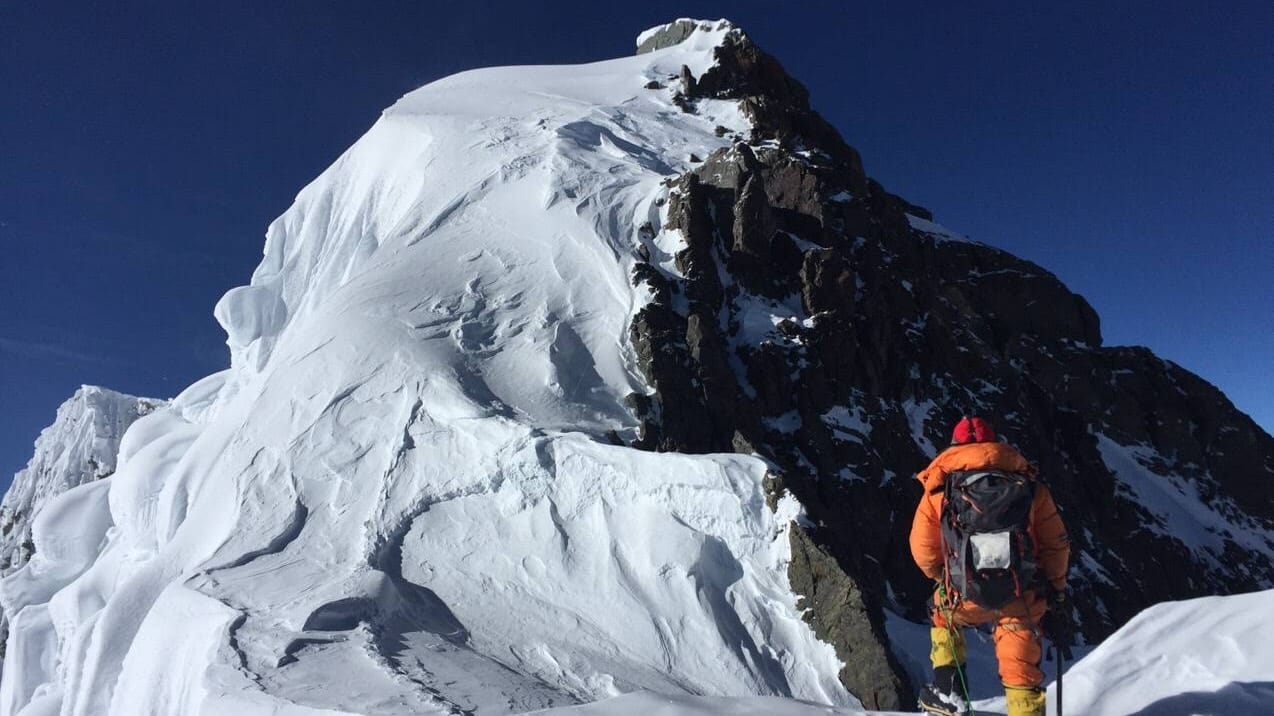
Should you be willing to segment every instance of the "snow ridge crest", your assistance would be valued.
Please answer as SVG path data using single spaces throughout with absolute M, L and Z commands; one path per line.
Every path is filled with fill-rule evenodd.
M 33 456 L 26 467 L 17 473 L 0 506 L 0 574 L 7 573 L 19 567 L 30 558 L 30 525 L 48 502 L 58 495 L 81 484 L 104 478 L 114 473 L 120 441 L 132 422 L 161 406 L 163 401 L 129 395 L 98 386 L 84 385 L 59 407 L 55 421 L 42 431 L 36 442 Z
M 229 291 L 214 311 L 227 332 L 233 367 L 199 382 L 128 427 L 113 474 L 56 497 L 57 528 L 34 530 L 35 560 L 0 581 L 0 597 L 14 622 L 0 690 L 0 716 L 32 708 L 69 714 L 255 713 L 514 713 L 632 691 L 795 696 L 833 705 L 854 703 L 837 677 L 842 664 L 803 619 L 787 581 L 790 526 L 801 506 L 766 494 L 767 463 L 750 455 L 677 455 L 630 448 L 640 425 L 625 401 L 648 390 L 628 340 L 633 315 L 652 298 L 632 272 L 645 255 L 678 247 L 664 229 L 671 182 L 753 129 L 735 98 L 678 96 L 677 81 L 711 69 L 729 24 L 717 23 L 657 52 L 580 66 L 488 68 L 454 75 L 405 95 L 268 228 L 264 256 L 249 285 Z
M 732 32 L 741 33 L 740 29 L 728 20 L 720 19 L 713 21 L 682 18 L 650 28 L 639 34 L 636 40 L 636 55 L 668 48 L 684 42 L 696 34 L 705 39 L 705 44 L 714 45 L 719 44 L 724 35 Z

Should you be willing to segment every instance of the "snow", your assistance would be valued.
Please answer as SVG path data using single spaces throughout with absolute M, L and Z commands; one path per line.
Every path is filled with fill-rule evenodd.
M 972 243 L 969 238 L 932 221 L 910 214 L 905 214 L 911 228 L 930 236 L 938 244 L 953 242 L 962 243 Z
M 1076 647 L 1077 663 L 1069 664 L 1064 676 L 1064 713 L 1091 716 L 1169 716 L 1267 713 L 1274 694 L 1274 649 L 1274 623 L 1267 617 L 1274 608 L 1274 591 L 1160 604 L 1144 611 L 1096 648 Z M 539 712 L 545 716 L 618 716 L 639 713 L 651 716 L 671 715 L 722 716 L 729 714 L 773 714 L 777 716 L 858 715 L 861 711 L 770 699 L 722 699 L 637 693 L 580 707 L 555 709 Z M 969 680 L 978 714 L 1004 714 L 1004 703 L 989 636 L 969 629 Z M 929 628 L 887 613 L 886 628 L 913 680 L 920 684 L 928 679 Z M 1057 714 L 1056 661 L 1046 659 L 1041 665 L 1049 685 L 1049 714 Z
M 788 696 L 828 705 L 855 705 L 836 678 L 842 664 L 801 619 L 786 580 L 789 526 L 802 512 L 791 498 L 766 507 L 763 460 L 747 456 L 654 454 L 608 443 L 608 432 L 632 437 L 637 427 L 622 398 L 646 389 L 624 335 L 648 293 L 630 282 L 643 223 L 660 232 L 666 178 L 689 170 L 689 154 L 707 155 L 730 142 L 713 130 L 748 131 L 735 103 L 702 99 L 690 114 L 673 105 L 671 91 L 643 88 L 688 66 L 706 72 L 727 29 L 717 26 L 673 47 L 635 57 L 571 67 L 494 68 L 457 74 L 410 93 L 393 106 L 271 225 L 252 284 L 229 291 L 214 309 L 231 349 L 232 368 L 196 382 L 170 403 L 135 421 L 119 441 L 114 475 L 51 497 L 31 528 L 36 557 L 0 582 L 0 600 L 13 622 L 0 690 L 0 714 L 285 714 L 518 713 L 647 690 L 685 696 Z
M 927 423 L 938 408 L 937 402 L 929 398 L 923 401 L 917 401 L 913 398 L 908 398 L 900 405 L 907 419 L 912 434 L 913 440 L 918 447 L 927 454 L 935 455 L 939 452 L 927 435 L 926 431 Z
M 802 419 L 798 411 L 794 410 L 790 410 L 778 416 L 764 418 L 763 422 L 771 429 L 781 433 L 790 434 L 796 433 L 802 427 Z
M 534 712 L 538 716 L 625 716 L 636 714 L 647 716 L 860 716 L 867 713 L 879 713 L 846 708 L 839 708 L 785 699 L 759 697 L 751 698 L 713 698 L 665 695 L 648 692 L 641 692 L 587 705 Z
M 517 603 L 518 631 L 531 644 L 512 648 L 513 667 L 573 692 L 610 695 L 642 688 L 666 692 L 693 692 L 704 682 L 728 693 L 766 693 L 780 684 L 823 701 L 837 700 L 840 686 L 826 675 L 836 662 L 810 639 L 785 583 L 783 567 L 789 558 L 783 532 L 786 522 L 799 516 L 799 506 L 789 499 L 774 516 L 768 510 L 759 486 L 765 470 L 752 459 L 721 456 L 713 461 L 676 455 L 655 455 L 596 443 L 575 435 L 522 447 L 525 461 L 550 461 L 549 470 L 514 471 L 492 493 L 468 494 L 429 509 L 415 520 L 404 542 L 404 578 L 434 591 L 470 629 L 470 643 L 480 650 L 503 648 L 508 637 L 501 613 Z M 819 659 L 811 665 L 794 657 L 796 653 L 812 653 Z M 714 617 L 707 620 L 686 619 L 704 608 Z M 616 614 L 642 614 L 639 620 L 615 619 Z M 481 547 L 490 544 L 505 545 L 497 553 Z
M 728 345 L 727 357 L 735 376 L 746 395 L 755 399 L 757 394 L 741 356 L 744 352 L 766 343 L 802 342 L 799 336 L 789 338 L 778 328 L 785 320 L 800 324 L 809 320 L 805 315 L 798 296 L 789 296 L 782 301 L 755 295 L 738 285 L 724 267 L 724 261 L 718 260 L 718 268 L 727 291 L 733 293 L 734 317 L 738 321 L 732 327 L 732 332 L 727 339 Z M 766 419 L 771 428 L 784 432 L 794 432 L 800 428 L 800 418 L 794 414 Z
M 678 24 L 689 24 L 695 27 L 694 31 L 676 47 L 667 49 L 673 49 L 686 56 L 688 60 L 685 64 L 696 78 L 700 76 L 716 63 L 713 50 L 721 44 L 732 31 L 736 31 L 736 27 L 727 20 L 721 19 L 714 21 L 697 20 L 689 18 L 681 18 L 671 23 L 653 27 L 639 34 L 635 41 L 638 48 L 658 33 Z
M 493 68 L 454 75 L 402 97 L 272 224 L 250 285 L 230 290 L 214 309 L 231 349 L 232 368 L 197 381 L 166 405 L 86 388 L 67 404 L 4 500 L 4 521 L 35 546 L 30 560 L 0 580 L 0 602 L 9 618 L 7 654 L 0 677 L 0 716 L 407 714 L 858 714 L 836 676 L 842 665 L 802 619 L 786 579 L 789 527 L 803 512 L 790 495 L 767 507 L 765 462 L 752 456 L 649 453 L 610 443 L 609 433 L 631 438 L 637 426 L 622 399 L 646 389 L 624 336 L 649 293 L 629 281 L 645 223 L 665 256 L 679 244 L 662 226 L 666 179 L 730 142 L 713 129 L 747 133 L 746 121 L 733 102 L 700 100 L 691 114 L 674 106 L 670 89 L 646 90 L 646 82 L 708 69 L 729 27 L 710 23 L 673 47 L 630 58 L 570 67 Z M 1068 695 L 1081 713 L 1117 713 L 1194 698 L 1246 700 L 1268 688 L 1271 596 L 1266 594 L 1151 609 L 1078 665 Z M 1150 510 L 1166 522 L 1196 521 L 1192 543 L 1211 550 L 1219 539 L 1267 539 L 1166 491 L 1186 487 L 1145 474 L 1144 454 L 1106 441 L 1102 454 L 1131 489 L 1163 492 Z M 925 627 L 890 618 L 889 631 L 921 675 Z M 773 331 L 775 316 L 804 320 L 796 307 L 756 302 L 743 328 L 750 335 Z M 933 451 L 924 429 L 936 403 L 908 401 L 904 409 L 917 446 Z M 839 407 L 820 417 L 845 436 L 868 433 L 859 411 Z M 970 664 L 980 689 L 992 689 L 985 653 Z M 800 416 L 790 413 L 772 420 L 775 430 L 797 430 Z M 912 226 L 941 238 L 955 235 L 912 216 Z
M 801 307 L 799 296 L 789 296 L 782 301 L 760 296 L 748 292 L 740 287 L 737 295 L 733 298 L 738 325 L 738 332 L 731 336 L 732 347 L 748 346 L 753 347 L 762 343 L 786 340 L 776 327 L 785 320 L 800 324 L 808 319 Z M 725 287 L 735 286 L 732 277 L 726 276 L 729 280 Z
M 1232 541 L 1248 552 L 1264 553 L 1274 560 L 1274 532 L 1241 513 L 1228 498 L 1204 498 L 1199 492 L 1198 479 L 1188 479 L 1170 470 L 1164 458 L 1150 446 L 1142 445 L 1125 446 L 1099 432 L 1096 436 L 1098 448 L 1104 462 L 1118 480 L 1122 493 L 1150 513 L 1153 521 L 1142 524 L 1147 530 L 1179 541 L 1198 554 L 1219 564 L 1226 563 L 1225 544 Z
M 1274 590 L 1161 604 L 1147 609 L 1097 647 L 1074 647 L 1078 661 L 1068 666 L 1064 679 L 1064 712 L 1092 716 L 1180 716 L 1186 714 L 1251 714 L 1268 712 L 1274 688 L 1270 675 L 1274 673 L 1274 624 L 1267 618 L 1274 606 Z M 968 629 L 970 685 L 978 712 L 1003 713 L 1003 706 L 990 637 Z M 887 630 L 909 673 L 919 684 L 928 678 L 928 627 L 887 614 Z M 1047 660 L 1041 666 L 1050 685 L 1050 713 L 1055 713 L 1056 686 L 1054 682 L 1056 662 Z
M 1274 622 L 1268 618 L 1274 609 L 1274 590 L 1226 597 L 1212 597 L 1157 605 L 1145 610 L 1065 673 L 1064 706 L 1066 712 L 1096 716 L 1175 716 L 1179 714 L 1268 714 L 1274 694 Z
M 1086 550 L 1080 550 L 1078 553 L 1078 564 L 1072 567 L 1083 570 L 1092 579 L 1100 581 L 1112 586 L 1115 584 L 1106 569 Z
M 263 286 L 244 286 L 229 290 L 214 308 L 214 315 L 227 333 L 229 345 L 234 349 L 241 349 L 256 341 L 276 335 L 287 319 L 287 310 L 279 295 Z
M 114 472 L 120 440 L 132 422 L 159 406 L 161 401 L 127 395 L 95 386 L 83 386 L 59 407 L 54 423 L 42 431 L 36 442 L 33 456 L 26 467 L 18 472 L 0 507 L 0 523 L 5 534 L 0 540 L 0 556 L 4 574 L 19 567 L 29 558 L 25 545 L 30 541 L 33 523 L 54 497 L 76 486 L 106 477 Z
M 849 442 L 866 443 L 873 429 L 867 419 L 867 410 L 861 406 L 850 407 L 843 405 L 836 405 L 820 415 L 820 419 L 831 428 L 835 438 Z

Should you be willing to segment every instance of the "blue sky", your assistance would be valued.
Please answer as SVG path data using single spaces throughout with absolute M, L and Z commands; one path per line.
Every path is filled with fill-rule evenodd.
M 1269 3 L 1072 3 L 1049 9 L 993 3 L 711 2 L 570 3 L 382 2 L 74 3 L 52 1 L 0 5 L 0 372 L 0 484 L 26 462 L 32 441 L 78 384 L 89 383 L 165 398 L 229 362 L 211 307 L 224 290 L 246 282 L 259 259 L 266 225 L 398 96 L 434 79 L 475 66 L 582 62 L 628 54 L 639 30 L 679 16 L 731 17 L 810 88 L 814 104 L 863 155 L 868 172 L 952 228 L 1040 263 L 1088 298 L 1102 316 L 1107 344 L 1143 344 L 1216 384 L 1267 429 L 1274 428 L 1274 293 L 1269 286 L 1274 267 L 1274 6 Z

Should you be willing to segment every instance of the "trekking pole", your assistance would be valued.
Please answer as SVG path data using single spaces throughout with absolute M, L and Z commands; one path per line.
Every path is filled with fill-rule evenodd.
M 1065 656 L 1062 649 L 1058 648 L 1055 642 L 1053 646 L 1057 659 L 1056 699 L 1057 709 L 1057 716 L 1062 716 L 1063 712 L 1063 675 L 1065 667 Z

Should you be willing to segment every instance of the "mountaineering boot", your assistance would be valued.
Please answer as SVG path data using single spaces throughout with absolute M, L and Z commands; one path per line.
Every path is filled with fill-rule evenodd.
M 919 706 L 925 713 L 943 716 L 968 716 L 971 712 L 968 702 L 958 693 L 949 693 L 938 691 L 934 685 L 930 684 L 925 686 L 920 692 L 919 701 Z
M 1044 691 L 1038 688 L 1030 688 L 1005 686 L 1006 696 L 1007 716 L 1046 716 L 1046 695 Z
M 969 704 L 963 696 L 963 688 L 955 665 L 934 667 L 934 681 L 921 690 L 919 698 L 919 707 L 927 713 L 945 716 L 965 716 L 971 713 Z

